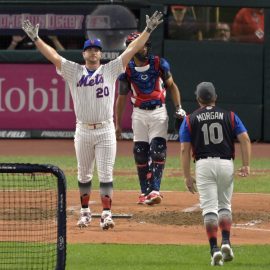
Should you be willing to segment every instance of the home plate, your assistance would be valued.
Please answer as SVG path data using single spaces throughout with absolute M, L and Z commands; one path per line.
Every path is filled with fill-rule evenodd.
M 113 218 L 132 218 L 133 214 L 128 214 L 124 213 L 120 214 L 114 213 L 112 215 Z M 101 214 L 97 213 L 92 213 L 92 214 L 91 216 L 95 218 L 100 218 L 101 216 Z
M 200 207 L 199 208 L 200 204 L 195 204 L 194 206 L 183 209 L 182 212 L 194 212 L 194 211 L 199 209 Z

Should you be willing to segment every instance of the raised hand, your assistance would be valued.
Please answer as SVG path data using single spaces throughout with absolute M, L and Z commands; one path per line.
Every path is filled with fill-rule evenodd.
M 22 28 L 32 41 L 36 41 L 39 37 L 38 34 L 39 28 L 39 24 L 36 24 L 34 27 L 32 24 L 29 20 L 25 20 L 24 22 L 23 20 Z
M 157 11 L 155 11 L 153 15 L 149 18 L 148 14 L 147 16 L 146 14 L 146 31 L 149 33 L 151 33 L 157 26 L 163 22 L 163 14 L 161 12 Z

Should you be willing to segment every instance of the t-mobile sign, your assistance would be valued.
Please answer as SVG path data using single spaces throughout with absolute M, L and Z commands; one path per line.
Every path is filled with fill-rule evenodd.
M 72 98 L 70 94 L 69 88 L 61 76 L 57 75 L 54 65 L 50 64 L 0 64 L 0 130 L 10 129 L 17 130 L 27 129 L 32 130 L 75 130 L 76 120 L 74 112 Z M 123 120 L 123 129 L 131 129 L 131 121 L 130 116 L 132 108 L 128 103 Z
M 50 64 L 0 64 L 0 109 L 1 129 L 41 129 L 62 130 L 60 129 L 74 130 L 75 126 L 75 118 L 71 96 L 68 87 L 60 76 L 57 74 L 54 66 Z

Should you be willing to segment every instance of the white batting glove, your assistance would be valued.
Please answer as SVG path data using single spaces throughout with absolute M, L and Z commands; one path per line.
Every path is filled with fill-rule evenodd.
M 163 22 L 163 14 L 161 12 L 155 11 L 153 15 L 149 18 L 148 14 L 147 16 L 146 14 L 146 28 L 145 30 L 149 33 L 151 33 L 157 26 Z
M 36 24 L 34 27 L 32 24 L 29 20 L 25 20 L 24 22 L 23 20 L 22 28 L 29 37 L 31 40 L 35 42 L 39 37 L 38 34 L 39 28 L 39 24 Z
M 181 106 L 182 105 L 176 107 L 175 116 L 176 118 L 181 119 L 185 117 L 186 115 L 185 109 L 184 111 Z

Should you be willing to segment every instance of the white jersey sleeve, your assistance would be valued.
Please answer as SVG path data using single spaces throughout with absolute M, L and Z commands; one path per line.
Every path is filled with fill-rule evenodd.
M 111 81 L 115 82 L 119 75 L 125 71 L 124 67 L 123 66 L 122 59 L 121 55 L 115 59 L 111 61 L 105 65 L 107 70 L 111 71 L 110 72 L 109 76 Z
M 68 60 L 62 57 L 61 60 L 61 70 L 56 69 L 57 73 L 63 77 L 67 82 L 69 82 L 73 81 L 76 77 L 77 72 L 78 72 L 80 69 L 82 73 L 83 68 L 82 66 L 74 62 Z

